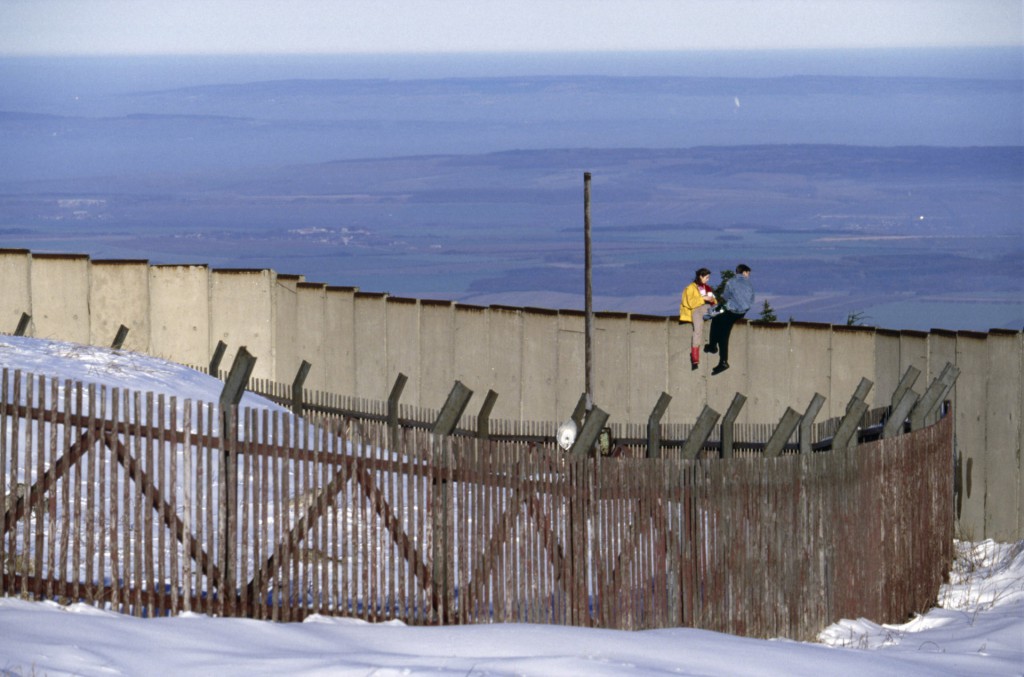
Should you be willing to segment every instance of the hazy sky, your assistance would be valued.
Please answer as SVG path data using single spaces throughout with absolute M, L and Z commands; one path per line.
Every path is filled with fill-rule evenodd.
M 0 0 L 0 54 L 314 53 L 642 50 L 985 46 L 1022 45 L 1024 0 Z

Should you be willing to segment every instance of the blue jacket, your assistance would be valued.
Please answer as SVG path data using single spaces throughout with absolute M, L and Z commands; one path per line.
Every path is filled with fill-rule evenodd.
M 731 312 L 739 314 L 743 314 L 747 312 L 753 304 L 755 297 L 755 293 L 749 278 L 741 274 L 738 274 L 728 280 L 722 294 L 724 308 Z

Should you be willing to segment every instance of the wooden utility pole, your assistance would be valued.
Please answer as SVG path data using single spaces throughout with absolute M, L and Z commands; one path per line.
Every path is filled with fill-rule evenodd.
M 584 172 L 584 228 L 585 250 L 585 378 L 586 410 L 589 414 L 594 405 L 593 386 L 593 355 L 592 351 L 593 337 L 592 282 L 591 255 L 590 185 L 591 177 L 591 172 Z

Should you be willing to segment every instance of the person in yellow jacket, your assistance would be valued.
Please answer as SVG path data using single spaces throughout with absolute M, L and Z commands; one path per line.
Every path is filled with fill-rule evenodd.
M 701 268 L 696 271 L 694 280 L 683 291 L 680 304 L 679 323 L 692 323 L 693 327 L 690 356 L 692 369 L 696 370 L 699 365 L 700 346 L 702 345 L 704 315 L 714 307 L 717 302 L 713 290 L 708 284 L 711 273 L 707 268 Z

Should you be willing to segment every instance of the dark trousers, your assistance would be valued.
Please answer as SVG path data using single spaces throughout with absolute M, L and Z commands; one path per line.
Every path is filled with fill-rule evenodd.
M 737 320 L 745 316 L 745 313 L 735 313 L 727 310 L 712 319 L 710 332 L 709 345 L 717 349 L 720 362 L 728 362 L 729 340 L 733 326 Z

